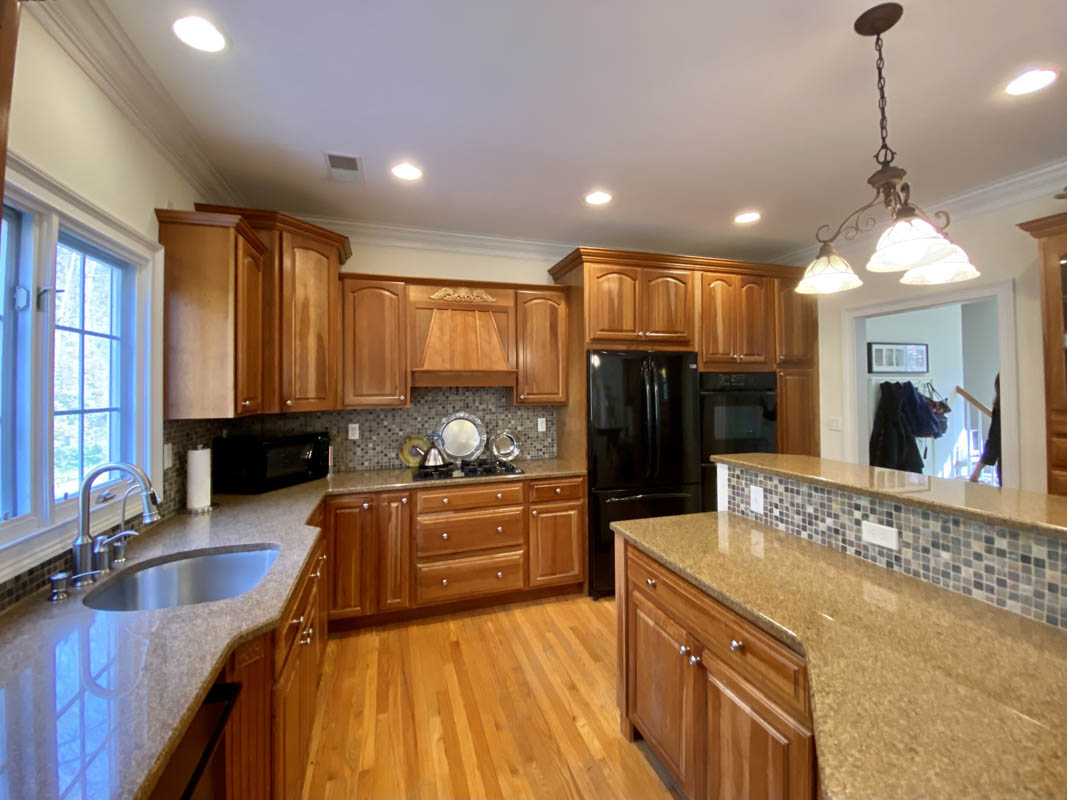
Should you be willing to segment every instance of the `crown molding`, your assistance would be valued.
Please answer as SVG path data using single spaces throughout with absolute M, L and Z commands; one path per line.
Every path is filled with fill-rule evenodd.
M 240 198 L 205 154 L 199 137 L 190 123 L 158 79 L 103 0 L 78 0 L 78 2 L 46 2 L 24 3 L 23 8 L 37 20 L 60 46 L 131 122 L 194 188 L 201 197 L 219 202 L 240 203 Z
M 575 245 L 546 241 L 461 233 L 439 230 L 298 214 L 292 215 L 312 223 L 347 235 L 354 244 L 402 247 L 417 249 L 444 251 L 499 257 L 509 257 L 541 261 L 551 265 L 575 249 Z
M 1050 195 L 1062 189 L 1067 182 L 1067 157 L 1037 167 L 945 198 L 937 202 L 923 205 L 929 209 L 945 209 L 953 221 L 980 216 Z M 776 263 L 789 264 L 806 264 L 815 258 L 819 248 L 817 243 L 783 253 L 773 259 Z M 869 233 L 857 238 L 862 241 Z

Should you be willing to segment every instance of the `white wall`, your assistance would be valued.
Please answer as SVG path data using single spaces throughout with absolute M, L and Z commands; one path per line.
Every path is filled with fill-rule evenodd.
M 30 14 L 22 12 L 20 19 L 7 148 L 46 174 L 155 241 L 158 232 L 153 209 L 160 207 L 191 208 L 197 198 L 193 188 L 74 62 Z
M 1013 355 L 1017 360 L 1020 392 L 1018 398 L 1021 462 L 1020 487 L 1043 492 L 1046 488 L 1044 389 L 1039 275 L 1037 267 L 1037 241 L 1016 227 L 1016 223 L 1062 211 L 1062 203 L 1047 197 L 987 214 L 953 221 L 948 233 L 965 248 L 983 275 L 970 285 L 994 284 L 1011 278 L 1015 283 L 1016 353 L 1001 355 L 1001 362 Z M 844 433 L 827 428 L 827 417 L 843 417 L 848 428 L 847 414 L 842 397 L 842 311 L 913 298 L 919 306 L 936 302 L 938 287 L 909 287 L 899 284 L 899 276 L 870 274 L 863 268 L 876 243 L 876 236 L 868 235 L 840 250 L 865 281 L 863 286 L 855 290 L 819 299 L 821 430 L 822 455 L 829 459 L 852 460 L 846 453 Z
M 866 342 L 927 343 L 929 373 L 925 375 L 885 374 L 870 376 L 865 371 L 859 375 L 869 396 L 867 420 L 860 430 L 865 432 L 861 445 L 869 441 L 877 394 L 871 387 L 883 381 L 910 381 L 922 391 L 926 382 L 931 382 L 940 394 L 947 397 L 952 410 L 948 416 L 949 428 L 940 439 L 922 439 L 918 441 L 920 454 L 924 454 L 925 474 L 940 475 L 946 460 L 951 460 L 952 450 L 963 428 L 964 400 L 954 393 L 954 387 L 963 383 L 964 377 L 961 308 L 959 303 L 915 311 L 871 317 L 866 320 Z

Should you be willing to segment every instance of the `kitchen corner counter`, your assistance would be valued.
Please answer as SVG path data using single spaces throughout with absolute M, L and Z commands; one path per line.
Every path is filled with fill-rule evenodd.
M 824 487 L 876 497 L 892 502 L 979 521 L 990 525 L 1067 539 L 1067 497 L 1014 489 L 993 487 L 961 480 L 950 480 L 896 470 L 854 464 L 810 456 L 752 453 L 732 455 L 713 455 L 710 460 L 730 467 L 787 478 Z
M 558 460 L 520 461 L 524 475 L 420 481 L 412 480 L 410 469 L 349 472 L 261 495 L 217 497 L 218 509 L 206 516 L 172 515 L 130 543 L 127 566 L 183 551 L 271 542 L 280 544 L 279 557 L 258 585 L 246 594 L 215 602 L 149 611 L 123 612 L 96 611 L 83 605 L 84 590 L 57 604 L 47 603 L 45 589 L 2 612 L 0 626 L 0 796 L 46 799 L 63 797 L 140 798 L 148 794 L 233 648 L 277 626 L 320 532 L 308 521 L 326 495 L 491 481 L 584 475 L 585 470 Z
M 708 513 L 616 523 L 611 527 L 627 541 L 806 656 L 821 784 L 826 798 L 1004 797 L 1067 798 L 1067 633 L 885 569 L 734 514 Z

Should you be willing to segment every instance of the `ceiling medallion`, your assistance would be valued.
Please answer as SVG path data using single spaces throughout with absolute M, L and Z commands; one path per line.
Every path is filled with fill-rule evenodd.
M 440 300 L 448 302 L 489 303 L 495 303 L 496 299 L 490 295 L 483 289 L 475 288 L 459 287 L 455 288 L 443 287 L 430 295 L 430 300 Z
M 875 37 L 876 64 L 881 143 L 873 158 L 881 165 L 867 180 L 874 191 L 874 198 L 847 215 L 836 230 L 825 224 L 817 230 L 816 237 L 821 246 L 818 256 L 806 269 L 797 291 L 810 294 L 828 294 L 856 288 L 863 283 L 845 259 L 837 253 L 833 243 L 840 237 L 850 241 L 876 225 L 876 216 L 866 213 L 881 203 L 889 212 L 893 221 L 880 237 L 867 266 L 870 272 L 906 272 L 900 282 L 907 284 L 924 285 L 963 281 L 978 277 L 979 273 L 963 249 L 949 240 L 945 233 L 949 223 L 949 214 L 939 210 L 931 216 L 911 200 L 910 185 L 904 181 L 906 170 L 893 164 L 896 154 L 888 144 L 883 47 L 882 35 L 902 17 L 903 9 L 899 3 L 884 3 L 867 10 L 855 21 L 854 28 L 859 35 Z

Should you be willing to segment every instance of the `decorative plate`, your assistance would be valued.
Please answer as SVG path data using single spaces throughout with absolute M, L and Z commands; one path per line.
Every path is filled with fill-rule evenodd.
M 399 456 L 401 460 L 406 466 L 414 468 L 419 466 L 423 455 L 430 446 L 429 440 L 426 436 L 418 435 L 409 435 L 403 441 L 399 450 Z

